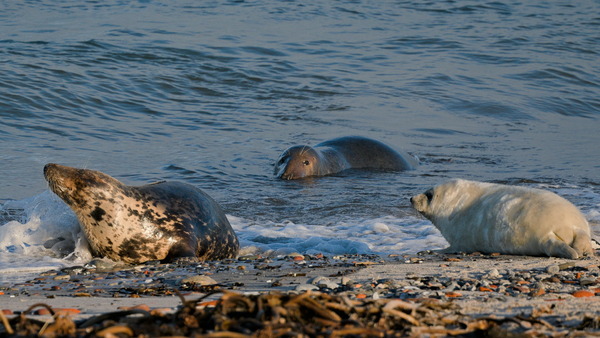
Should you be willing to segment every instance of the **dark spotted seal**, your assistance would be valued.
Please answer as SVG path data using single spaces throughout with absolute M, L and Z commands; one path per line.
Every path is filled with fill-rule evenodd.
M 47 164 L 44 168 L 44 175 L 52 191 L 58 195 L 75 213 L 94 254 L 114 260 L 134 264 L 154 260 L 170 261 L 175 258 L 186 257 L 201 260 L 213 260 L 236 257 L 239 249 L 238 239 L 220 206 L 208 195 L 196 187 L 178 182 L 161 182 L 135 187 L 126 185 L 104 173 L 85 169 L 80 169 L 53 164 Z
M 297 179 L 313 176 L 323 176 L 337 173 L 344 170 L 353 168 L 360 169 L 399 170 L 412 170 L 419 164 L 416 159 L 405 153 L 401 153 L 378 141 L 364 137 L 350 136 L 332 139 L 318 144 L 313 147 L 304 145 L 292 147 L 283 152 L 275 165 L 274 173 L 277 177 L 288 180 Z

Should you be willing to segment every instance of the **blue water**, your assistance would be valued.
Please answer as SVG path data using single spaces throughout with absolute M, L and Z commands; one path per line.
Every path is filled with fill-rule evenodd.
M 580 207 L 596 231 L 600 222 L 600 34 L 600 3 L 596 1 L 435 1 L 137 1 L 5 1 L 0 3 L 0 197 L 0 267 L 19 266 L 23 255 L 43 264 L 61 262 L 69 255 L 84 259 L 85 245 L 78 243 L 77 224 L 69 210 L 48 191 L 41 170 L 47 162 L 101 170 L 131 185 L 166 179 L 184 181 L 202 188 L 223 205 L 247 250 L 400 253 L 439 248 L 446 244 L 436 230 L 412 210 L 407 198 L 451 177 L 542 187 L 556 191 Z M 397 173 L 348 172 L 337 176 L 298 182 L 282 182 L 271 177 L 274 161 L 285 148 L 298 144 L 312 144 L 343 135 L 360 135 L 374 138 L 419 157 L 422 165 L 416 171 Z M 42 244 L 58 237 L 69 239 L 70 246 L 45 248 Z

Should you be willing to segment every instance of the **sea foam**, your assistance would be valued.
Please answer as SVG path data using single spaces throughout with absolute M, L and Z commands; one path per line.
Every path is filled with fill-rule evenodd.
M 431 223 L 415 216 L 404 218 L 389 216 L 370 219 L 357 219 L 350 221 L 342 221 L 332 224 L 301 224 L 288 221 L 272 221 L 264 222 L 241 218 L 234 215 L 227 216 L 239 237 L 242 249 L 241 254 L 250 254 L 273 255 L 296 253 L 307 254 L 401 254 L 442 248 L 448 245 Z M 86 264 L 92 257 L 89 247 L 80 229 L 76 216 L 65 203 L 48 190 L 38 195 L 24 200 L 6 202 L 0 209 L 1 221 L 0 230 L 0 273 L 30 272 L 41 271 L 64 266 Z

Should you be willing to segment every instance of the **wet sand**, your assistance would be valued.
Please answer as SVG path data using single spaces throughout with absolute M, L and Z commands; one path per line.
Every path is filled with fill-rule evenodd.
M 230 291 L 246 295 L 266 294 L 279 292 L 284 294 L 321 293 L 343 297 L 352 301 L 362 301 L 398 299 L 419 305 L 432 299 L 440 304 L 452 304 L 452 313 L 474 321 L 480 318 L 491 318 L 495 321 L 515 322 L 513 331 L 525 332 L 535 329 L 542 332 L 600 335 L 600 257 L 572 260 L 555 258 L 475 254 L 465 255 L 443 255 L 430 252 L 417 255 L 384 257 L 363 255 L 325 256 L 320 255 L 310 256 L 294 255 L 273 258 L 249 257 L 223 262 L 212 262 L 197 264 L 147 264 L 131 267 L 81 267 L 46 272 L 24 283 L 0 284 L 0 307 L 9 319 L 23 313 L 29 318 L 49 318 L 39 306 L 27 313 L 29 307 L 38 303 L 44 303 L 55 309 L 69 309 L 70 315 L 76 322 L 106 313 L 138 306 L 145 310 L 157 309 L 160 313 L 174 313 L 181 308 L 182 299 L 207 301 L 219 299 L 223 294 L 217 291 Z

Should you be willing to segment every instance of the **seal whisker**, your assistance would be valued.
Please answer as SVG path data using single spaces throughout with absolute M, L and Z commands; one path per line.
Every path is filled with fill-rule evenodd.
M 306 146 L 302 146 L 302 148 L 300 152 L 300 156 L 302 156 L 308 151 L 308 147 Z

